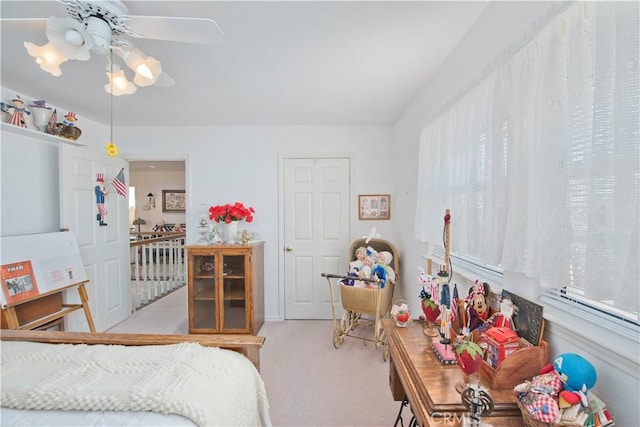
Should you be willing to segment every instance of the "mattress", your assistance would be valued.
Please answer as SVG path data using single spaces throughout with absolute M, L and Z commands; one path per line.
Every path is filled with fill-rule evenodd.
M 255 367 L 246 357 L 233 351 L 191 343 L 151 346 L 144 346 L 48 344 L 34 342 L 2 341 L 1 385 L 2 425 L 146 425 L 271 426 L 268 402 L 263 382 Z

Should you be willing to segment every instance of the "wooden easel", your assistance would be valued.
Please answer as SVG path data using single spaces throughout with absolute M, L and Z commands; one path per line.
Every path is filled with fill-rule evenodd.
M 62 324 L 61 320 L 67 315 L 80 309 L 84 310 L 88 325 L 91 332 L 96 332 L 95 327 L 88 302 L 88 297 L 85 286 L 88 280 L 75 283 L 47 292 L 41 294 L 28 299 L 11 304 L 2 309 L 2 327 L 8 329 L 31 330 L 40 328 L 44 326 L 53 326 L 56 324 Z M 80 304 L 68 304 L 62 303 L 62 294 L 65 290 L 77 287 L 81 302 Z

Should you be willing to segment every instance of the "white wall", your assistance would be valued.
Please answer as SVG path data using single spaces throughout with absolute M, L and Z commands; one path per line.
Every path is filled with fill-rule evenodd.
M 415 160 L 418 156 L 421 129 L 459 95 L 480 79 L 491 65 L 505 59 L 513 50 L 514 42 L 521 41 L 532 35 L 532 28 L 542 25 L 559 10 L 560 4 L 556 2 L 491 2 L 472 29 L 465 37 L 439 70 L 437 74 L 397 122 L 394 129 L 394 141 L 398 167 L 394 176 L 395 212 L 394 223 L 412 225 L 398 228 L 398 246 L 404 249 L 402 272 L 403 279 L 399 288 L 401 295 L 396 295 L 412 303 L 412 311 L 420 313 L 418 294 L 421 288 L 417 281 L 417 270 L 419 266 L 425 267 L 425 256 L 429 250 L 425 244 L 416 241 L 413 228 L 416 203 L 416 180 L 418 165 Z M 594 392 L 606 402 L 619 426 L 636 426 L 640 417 L 640 374 L 638 345 L 620 339 L 592 324 L 574 317 L 562 318 L 559 312 L 545 308 L 546 327 L 544 337 L 550 346 L 550 359 L 563 352 L 575 352 L 582 355 L 594 364 L 599 376 Z M 524 296 L 533 294 L 525 281 L 518 276 L 507 272 L 504 284 L 505 288 Z
M 284 312 L 280 302 L 283 283 L 278 269 L 281 253 L 279 242 L 279 157 L 286 154 L 352 154 L 354 158 L 352 182 L 355 194 L 352 194 L 352 239 L 368 234 L 370 228 L 376 226 L 382 237 L 394 242 L 397 232 L 393 224 L 395 196 L 392 192 L 392 176 L 398 172 L 392 167 L 397 152 L 391 150 L 391 129 L 387 127 L 331 127 L 301 126 L 239 127 L 212 127 L 122 128 L 118 130 L 120 155 L 129 160 L 186 160 L 187 175 L 185 184 L 187 200 L 187 244 L 193 244 L 199 237 L 195 230 L 200 203 L 211 205 L 239 202 L 255 208 L 256 212 L 253 223 L 246 225 L 250 231 L 259 233 L 265 242 L 265 315 L 267 320 L 283 320 Z M 391 193 L 391 221 L 357 221 L 357 194 L 382 194 Z
M 27 114 L 26 119 L 29 130 L 13 129 L 9 125 L 3 124 L 0 152 L 0 232 L 1 236 L 54 232 L 59 231 L 60 223 L 60 214 L 58 180 L 58 146 L 60 142 L 40 138 L 40 133 L 33 124 L 32 117 Z M 108 127 L 84 119 L 78 112 L 78 127 L 83 130 L 78 142 L 88 145 L 87 149 L 104 149 L 109 137 Z M 16 96 L 16 92 L 4 87 L 0 91 L 1 100 L 8 102 Z M 64 115 L 69 111 L 61 107 L 47 103 L 57 109 L 58 122 L 62 122 Z M 28 94 L 19 93 L 26 106 L 36 98 Z M 2 123 L 6 120 L 8 114 L 3 112 L 1 116 Z

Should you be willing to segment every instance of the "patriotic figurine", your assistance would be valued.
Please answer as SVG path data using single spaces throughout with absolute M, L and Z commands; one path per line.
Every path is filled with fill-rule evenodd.
M 104 174 L 98 172 L 97 176 L 95 190 L 96 200 L 98 212 L 96 217 L 99 222 L 99 226 L 108 226 L 104 221 L 104 217 L 106 216 L 107 212 L 105 204 L 105 197 L 108 192 L 104 185 Z
M 16 95 L 16 98 L 13 99 L 11 105 L 4 103 L 0 103 L 2 111 L 6 112 L 10 114 L 9 118 L 7 119 L 7 123 L 18 126 L 24 128 L 28 128 L 25 119 L 25 115 L 31 115 L 30 111 L 26 110 L 23 102 L 19 95 Z
M 57 109 L 54 109 L 54 110 L 48 122 L 48 127 L 47 125 L 46 133 L 53 135 L 59 135 L 60 131 L 57 125 Z

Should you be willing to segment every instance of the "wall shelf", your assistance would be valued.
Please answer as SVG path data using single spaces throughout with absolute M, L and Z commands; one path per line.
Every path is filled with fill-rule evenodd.
M 24 128 L 6 123 L 2 121 L 1 126 L 2 132 L 8 132 L 24 136 L 41 139 L 49 142 L 60 143 L 64 143 L 77 146 L 86 146 L 86 144 L 81 143 L 64 138 L 56 136 L 42 132 L 33 130 L 28 128 Z

